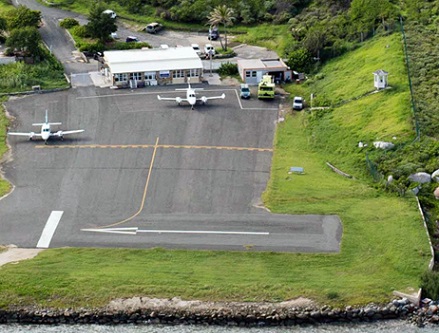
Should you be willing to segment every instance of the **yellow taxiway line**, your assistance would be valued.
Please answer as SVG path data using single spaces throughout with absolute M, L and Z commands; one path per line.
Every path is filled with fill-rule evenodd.
M 159 139 L 157 136 L 156 143 L 153 147 L 154 147 L 153 155 L 152 156 L 146 181 L 140 207 L 138 211 L 136 213 L 129 217 L 123 220 L 109 225 L 98 227 L 99 229 L 102 228 L 107 228 L 116 226 L 124 223 L 131 220 L 141 213 L 144 207 L 145 202 L 146 200 L 147 192 L 150 180 L 156 153 L 158 146 Z

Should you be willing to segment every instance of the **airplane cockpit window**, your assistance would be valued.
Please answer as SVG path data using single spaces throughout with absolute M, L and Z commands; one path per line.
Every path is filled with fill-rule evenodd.
M 189 97 L 195 97 L 195 94 L 190 94 Z

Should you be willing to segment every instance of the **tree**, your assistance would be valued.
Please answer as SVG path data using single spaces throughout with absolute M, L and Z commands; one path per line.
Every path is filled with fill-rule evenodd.
M 27 7 L 20 5 L 9 13 L 9 27 L 11 30 L 21 28 L 27 27 L 31 27 L 38 28 L 41 23 L 41 11 L 32 10 Z
M 39 57 L 42 53 L 40 47 L 41 37 L 37 28 L 33 27 L 23 27 L 25 28 L 16 29 L 12 30 L 9 37 L 6 42 L 6 46 L 11 49 L 12 49 L 13 53 L 22 55 L 27 56 Z
M 233 25 L 233 22 L 236 18 L 232 15 L 234 15 L 234 11 L 230 8 L 225 5 L 221 5 L 214 8 L 214 9 L 209 15 L 208 17 L 208 21 L 211 26 L 216 26 L 223 23 L 224 29 L 225 43 L 224 47 L 222 44 L 223 49 L 227 52 L 227 34 L 226 27 L 230 25 Z
M 91 37 L 99 39 L 103 44 L 108 39 L 112 32 L 117 32 L 117 26 L 115 23 L 115 19 L 110 15 L 103 13 L 106 8 L 101 2 L 93 2 L 92 6 L 90 10 L 89 18 L 89 22 L 86 26 L 89 33 Z
M 308 51 L 308 50 L 304 48 L 300 48 L 289 53 L 287 62 L 289 67 L 293 70 L 299 72 L 309 72 L 312 63 L 312 59 L 311 55 Z
M 8 30 L 7 25 L 7 21 L 4 17 L 0 17 L 0 42 L 2 42 L 2 43 L 6 40 L 5 33 Z

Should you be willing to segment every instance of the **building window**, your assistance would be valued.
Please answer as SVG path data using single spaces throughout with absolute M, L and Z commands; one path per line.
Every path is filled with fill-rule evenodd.
M 183 78 L 184 76 L 184 70 L 174 70 L 172 73 L 172 77 L 175 78 Z
M 246 77 L 249 77 L 247 78 L 251 77 L 251 71 L 246 71 L 245 73 Z
M 188 72 L 188 76 L 191 77 L 199 77 L 199 69 L 190 69 Z
M 128 81 L 128 74 L 126 73 L 118 73 L 114 74 L 114 80 L 117 82 L 124 82 Z
M 252 77 L 256 77 L 257 76 L 257 72 L 256 71 L 252 71 L 251 73 Z
M 130 80 L 135 80 L 140 81 L 142 76 L 140 72 L 139 74 L 138 72 L 136 73 L 130 73 Z
M 145 76 L 145 80 L 155 80 L 156 78 L 156 73 L 154 72 L 145 72 L 144 75 Z

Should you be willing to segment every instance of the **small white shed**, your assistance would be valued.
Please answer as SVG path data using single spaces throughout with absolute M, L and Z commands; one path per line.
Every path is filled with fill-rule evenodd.
M 381 69 L 379 70 L 378 70 L 373 73 L 374 77 L 374 85 L 377 90 L 386 88 L 388 84 L 388 72 L 385 71 Z
M 275 59 L 238 59 L 237 61 L 238 71 L 241 78 L 244 82 L 250 85 L 257 85 L 262 79 L 263 75 L 267 74 L 271 75 L 275 81 L 283 82 L 281 81 L 290 81 L 292 78 L 292 73 L 289 67 L 285 64 L 283 60 L 279 58 Z

